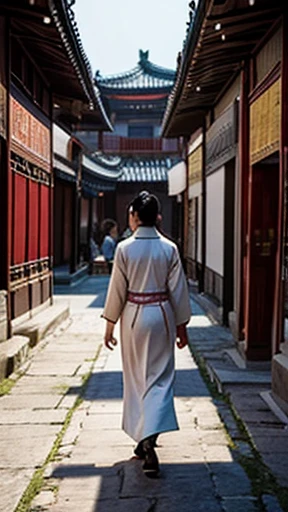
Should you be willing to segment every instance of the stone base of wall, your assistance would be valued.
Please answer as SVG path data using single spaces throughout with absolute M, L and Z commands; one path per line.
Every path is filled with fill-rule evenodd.
M 272 394 L 274 399 L 283 411 L 288 415 L 288 356 L 285 352 L 274 356 L 272 362 Z
M 205 267 L 205 275 L 204 292 L 212 298 L 218 306 L 222 306 L 223 304 L 223 277 L 219 275 L 219 274 L 207 267 Z
M 8 340 L 7 339 L 8 320 L 7 317 L 7 292 L 5 291 L 0 291 L 0 342 Z

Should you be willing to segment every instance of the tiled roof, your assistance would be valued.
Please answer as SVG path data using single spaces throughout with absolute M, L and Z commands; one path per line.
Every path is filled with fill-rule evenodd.
M 171 166 L 171 159 L 169 158 L 162 159 L 156 158 L 149 158 L 145 159 L 144 158 L 140 159 L 127 159 L 124 163 L 122 169 L 122 173 L 117 182 L 162 182 L 168 180 L 167 175 L 167 171 Z
M 171 89 L 174 83 L 175 75 L 175 71 L 158 66 L 152 63 L 148 59 L 148 52 L 142 52 L 140 49 L 140 59 L 136 67 L 129 71 L 117 75 L 102 77 L 99 72 L 96 72 L 95 80 L 102 90 L 107 92 L 112 89 L 120 90 L 157 89 Z

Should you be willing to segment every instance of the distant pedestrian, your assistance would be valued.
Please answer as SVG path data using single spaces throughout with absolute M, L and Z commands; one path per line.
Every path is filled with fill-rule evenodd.
M 130 204 L 129 222 L 133 235 L 118 244 L 115 255 L 113 268 L 103 315 L 106 320 L 105 345 L 112 351 L 117 342 L 113 335 L 115 323 L 121 318 L 121 342 L 123 369 L 124 393 L 123 430 L 138 443 L 134 452 L 139 458 L 144 460 L 143 469 L 147 476 L 156 477 L 160 469 L 155 449 L 157 437 L 160 433 L 178 429 L 173 399 L 173 386 L 175 370 L 174 357 L 174 346 L 178 336 L 177 344 L 180 349 L 187 345 L 186 325 L 189 321 L 191 313 L 187 284 L 176 245 L 158 232 L 156 228 L 159 202 L 155 195 L 143 191 Z
M 105 259 L 108 264 L 109 269 L 109 273 L 111 273 L 114 256 L 117 242 L 118 232 L 118 226 L 116 222 L 112 219 L 105 219 L 102 223 L 101 228 L 103 240 L 101 246 L 101 251 Z

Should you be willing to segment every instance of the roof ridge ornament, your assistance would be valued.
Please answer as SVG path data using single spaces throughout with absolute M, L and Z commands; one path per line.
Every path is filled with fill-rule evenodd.
M 143 51 L 141 48 L 139 51 L 139 55 L 140 63 L 145 62 L 147 62 L 149 59 L 149 50 Z

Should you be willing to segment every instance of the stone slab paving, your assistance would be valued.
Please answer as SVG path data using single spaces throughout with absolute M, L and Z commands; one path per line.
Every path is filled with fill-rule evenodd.
M 93 372 L 86 389 L 83 401 L 74 412 L 56 458 L 46 469 L 43 489 L 31 505 L 30 512 L 123 512 L 239 512 L 259 512 L 264 510 L 253 496 L 249 479 L 238 462 L 220 418 L 220 415 L 239 438 L 239 448 L 242 441 L 227 405 L 212 399 L 187 348 L 182 351 L 177 350 L 177 373 L 175 387 L 175 401 L 180 431 L 160 435 L 157 449 L 161 466 L 160 479 L 150 480 L 142 473 L 142 463 L 133 457 L 134 442 L 121 431 L 122 397 L 122 378 L 119 346 L 112 354 L 103 348 L 94 364 L 91 360 L 99 351 L 105 323 L 100 318 L 108 282 L 108 277 L 91 277 L 74 287 L 56 287 L 57 299 L 69 303 L 72 318 L 41 343 L 36 349 L 24 375 L 16 383 L 9 395 L 0 398 L 0 512 L 14 512 L 16 507 L 36 468 L 43 465 L 69 411 L 82 390 L 82 380 L 93 364 Z M 194 315 L 189 328 L 197 346 L 216 353 L 215 343 L 223 353 L 231 344 L 231 336 L 228 330 L 212 324 L 197 304 L 193 304 Z M 265 504 L 267 512 L 276 512 L 277 500 L 267 494 Z M 243 408 L 248 407 L 250 397 L 246 394 Z M 249 449 L 243 440 L 242 453 Z M 253 426 L 260 419 L 254 415 Z M 232 361 L 226 356 L 230 370 Z M 255 393 L 251 404 L 255 408 Z
M 281 486 L 288 488 L 288 459 L 287 455 L 288 445 L 288 426 L 280 420 L 268 406 L 261 396 L 262 392 L 271 390 L 271 372 L 260 368 L 242 370 L 229 356 L 229 350 L 235 350 L 235 344 L 228 328 L 213 325 L 218 334 L 214 337 L 210 337 L 210 327 L 207 331 L 202 323 L 202 318 L 205 314 L 198 302 L 199 296 L 192 295 L 196 300 L 193 304 L 195 320 L 198 324 L 197 336 L 194 335 L 194 328 L 190 332 L 190 343 L 193 349 L 202 357 L 211 379 L 217 383 L 218 388 L 229 396 L 238 415 L 242 419 L 254 445 L 260 454 L 264 462 L 272 472 Z M 230 349 L 225 348 L 223 344 L 223 338 L 230 344 Z M 206 316 L 206 326 L 208 320 Z M 203 343 L 199 340 L 203 339 Z
M 92 308 L 85 310 L 80 308 L 79 312 L 63 323 L 51 334 L 43 340 L 32 352 L 24 375 L 20 377 L 8 395 L 0 397 L 0 512 L 14 512 L 36 469 L 42 466 L 53 446 L 57 437 L 63 426 L 68 412 L 73 406 L 82 389 L 83 379 L 93 364 L 93 359 L 97 353 L 103 337 L 99 334 L 100 312 Z M 85 331 L 84 335 L 79 338 L 79 331 Z M 97 290 L 94 290 L 93 300 L 97 295 Z M 82 302 L 80 297 L 77 304 L 81 306 Z M 61 302 L 68 304 L 63 296 Z
M 78 419 L 67 430 L 70 451 L 47 468 L 44 492 L 52 486 L 59 487 L 53 504 L 42 506 L 41 511 L 52 512 L 76 512 L 80 508 L 82 512 L 153 512 L 190 512 L 194 510 L 198 512 L 228 512 L 237 511 L 256 512 L 259 508 L 251 493 L 251 484 L 243 469 L 234 458 L 229 445 L 228 437 L 221 421 L 215 404 L 208 391 L 192 358 L 188 348 L 176 351 L 177 369 L 175 388 L 175 402 L 180 430 L 159 436 L 157 449 L 161 466 L 161 473 L 158 479 L 150 480 L 143 474 L 141 461 L 132 457 L 135 444 L 121 429 L 122 401 L 122 383 L 120 351 L 118 346 L 115 351 L 111 353 L 103 348 L 95 366 L 86 390 L 84 401 L 77 411 Z

